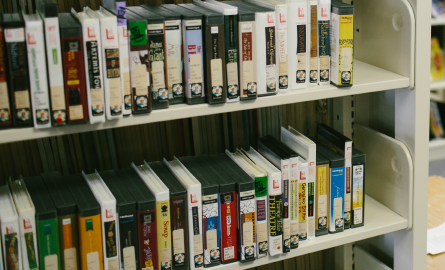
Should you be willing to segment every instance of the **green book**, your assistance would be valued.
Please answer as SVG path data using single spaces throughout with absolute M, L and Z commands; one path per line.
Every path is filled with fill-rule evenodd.
M 43 181 L 41 176 L 34 177 L 30 177 L 23 179 L 28 190 L 35 207 L 36 211 L 37 234 L 38 244 L 38 251 L 41 270 L 50 269 L 61 269 L 59 242 L 57 210 Z

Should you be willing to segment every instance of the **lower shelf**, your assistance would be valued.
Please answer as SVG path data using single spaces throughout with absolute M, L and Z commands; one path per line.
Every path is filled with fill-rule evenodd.
M 269 256 L 252 262 L 242 263 L 235 263 L 214 267 L 211 269 L 228 269 L 232 270 L 256 267 L 266 264 L 295 257 L 309 253 L 327 249 L 338 246 L 389 233 L 407 228 L 408 224 L 407 220 L 402 217 L 370 197 L 366 195 L 365 202 L 365 225 L 362 227 L 353 229 L 349 229 L 341 233 L 327 235 L 318 237 L 301 245 L 298 249 L 293 250 L 287 254 L 273 257 Z
M 433 140 L 429 142 L 429 161 L 445 160 L 445 139 L 436 139 L 438 140 Z

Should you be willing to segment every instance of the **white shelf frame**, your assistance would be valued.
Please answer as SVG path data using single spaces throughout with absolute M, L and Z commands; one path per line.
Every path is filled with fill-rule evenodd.
M 445 163 L 445 139 L 437 139 L 429 142 L 429 161 L 431 162 L 433 161 L 444 160 Z

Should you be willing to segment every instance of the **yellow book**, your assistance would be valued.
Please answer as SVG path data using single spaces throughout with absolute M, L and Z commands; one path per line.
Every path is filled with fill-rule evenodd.
M 436 37 L 432 37 L 431 40 L 431 79 L 432 81 L 440 79 L 445 78 L 445 71 L 443 54 L 438 40 Z

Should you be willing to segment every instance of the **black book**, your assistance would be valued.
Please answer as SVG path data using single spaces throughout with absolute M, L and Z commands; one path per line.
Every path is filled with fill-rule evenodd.
M 5 51 L 6 59 L 7 80 L 8 84 L 9 96 L 11 107 L 11 114 L 14 127 L 33 127 L 33 117 L 30 96 L 29 81 L 27 59 L 27 51 L 25 41 L 25 36 L 24 21 L 22 17 L 19 13 L 3 14 L 3 23 L 5 34 L 5 43 L 6 47 Z
M 11 107 L 6 77 L 6 52 L 4 46 L 5 46 L 4 39 L 4 34 L 3 17 L 1 13 L 0 14 L 0 72 L 0 113 L 0 128 L 7 128 L 12 126 L 12 122 Z

